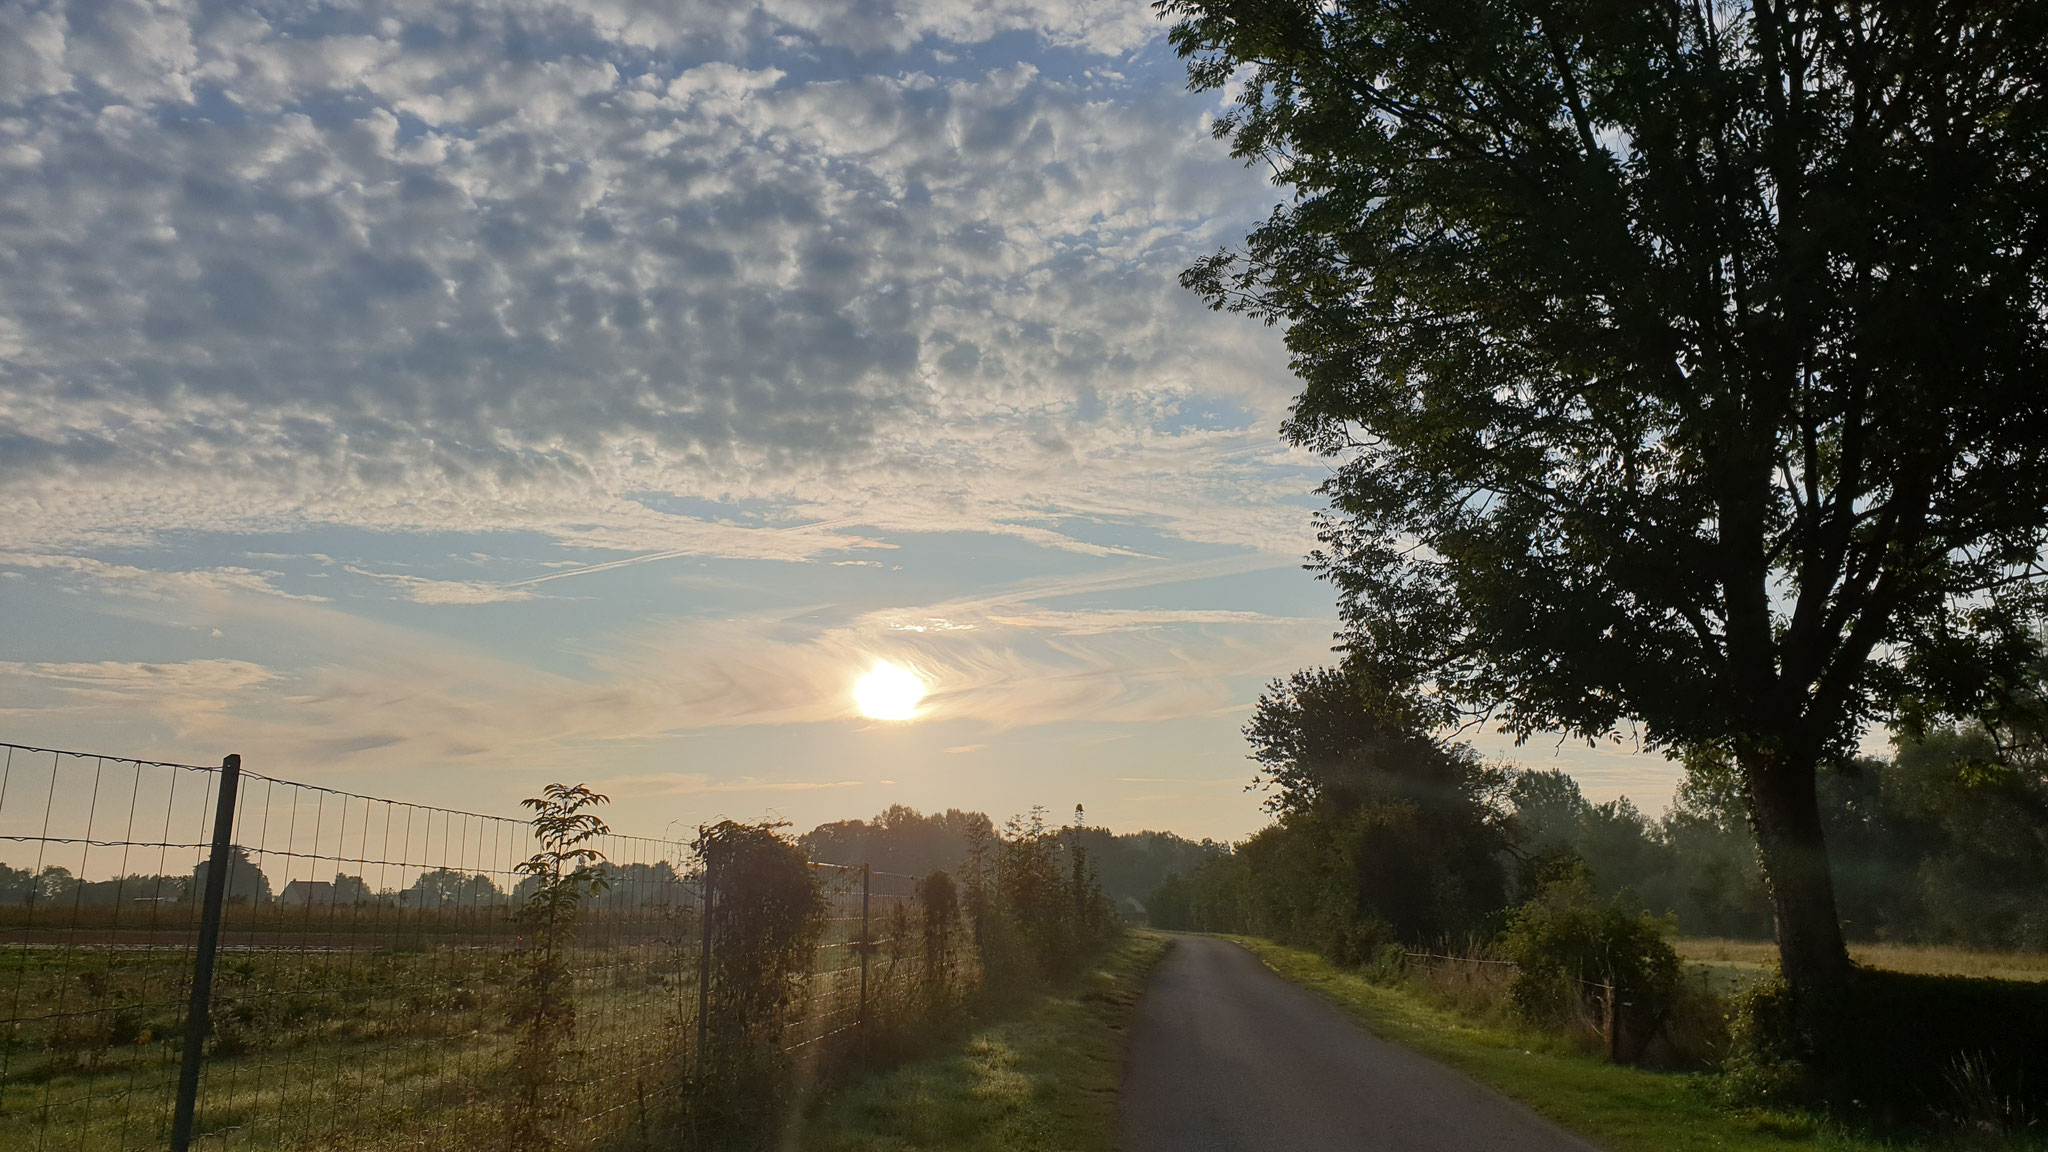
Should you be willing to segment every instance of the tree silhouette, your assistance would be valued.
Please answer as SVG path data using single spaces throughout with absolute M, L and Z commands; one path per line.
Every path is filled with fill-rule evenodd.
M 1816 795 L 1816 768 L 1847 756 L 1870 721 L 1981 708 L 2038 645 L 2048 491 L 2048 163 L 2048 6 L 1682 1 L 1652 5 L 1466 0 L 1162 0 L 1195 88 L 1237 87 L 1216 132 L 1293 192 L 1242 248 L 1204 260 L 1183 277 L 1213 305 L 1281 322 L 1303 390 L 1285 432 L 1340 461 L 1316 567 L 1338 587 L 1351 670 L 1411 696 L 1440 723 L 1490 715 L 1518 734 L 1553 728 L 1604 739 L 1633 723 L 1652 749 L 1717 751 L 1736 762 L 1771 891 L 1783 970 L 1805 1022 L 1824 1032 L 1849 976 Z

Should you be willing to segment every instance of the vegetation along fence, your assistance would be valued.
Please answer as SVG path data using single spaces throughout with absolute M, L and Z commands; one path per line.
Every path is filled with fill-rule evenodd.
M 744 852 L 717 852 L 752 833 L 772 851 L 795 852 L 756 826 L 720 825 L 691 843 L 594 831 L 574 847 L 598 856 L 566 858 L 540 821 L 456 811 L 278 779 L 226 762 L 201 766 L 0 745 L 0 1149 L 502 1148 L 511 1139 L 546 1145 L 632 1148 L 647 1141 L 650 1115 L 674 1116 L 677 1089 L 704 1082 L 717 1052 L 742 1053 L 746 1075 L 780 1073 L 979 979 L 971 948 L 962 946 L 957 896 L 906 876 L 794 861 L 798 886 L 764 884 Z M 534 895 L 546 884 L 574 886 L 579 898 L 550 912 Z

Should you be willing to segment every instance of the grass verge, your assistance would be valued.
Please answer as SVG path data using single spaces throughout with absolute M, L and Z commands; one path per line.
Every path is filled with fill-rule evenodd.
M 941 1148 L 954 1152 L 1112 1152 L 1117 1141 L 1116 1094 L 1122 1073 L 1125 1027 L 1147 972 L 1163 953 L 1169 940 L 1155 932 L 1131 932 L 1075 985 L 1032 996 L 1002 1013 L 1002 1018 L 975 1024 L 954 1051 L 873 1076 L 821 1096 L 804 1109 L 788 1147 L 814 1152 L 876 1152 Z
M 1398 988 L 1377 985 L 1314 954 L 1259 939 L 1233 936 L 1279 975 L 1325 995 L 1381 1037 L 1428 1054 L 1492 1086 L 1564 1126 L 1618 1152 L 1781 1152 L 1796 1148 L 1847 1152 L 1963 1146 L 1951 1143 L 1902 1143 L 1853 1133 L 1824 1118 L 1792 1113 L 1726 1109 L 1714 1098 L 1704 1077 L 1615 1066 L 1572 1050 L 1557 1037 L 1482 1022 L 1433 1006 Z M 2039 1148 L 2039 1144 L 2016 1143 L 1992 1147 Z

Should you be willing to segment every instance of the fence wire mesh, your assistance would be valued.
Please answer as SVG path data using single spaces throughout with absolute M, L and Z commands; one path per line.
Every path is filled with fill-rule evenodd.
M 784 1032 L 783 1051 L 798 1052 L 867 1026 L 879 1030 L 912 1018 L 979 981 L 979 967 L 952 904 L 934 918 L 921 897 L 922 877 L 814 862 L 826 903 L 826 929 L 816 948 L 809 997 Z
M 247 1149 L 477 1147 L 501 1145 L 530 932 L 515 915 L 536 882 L 517 870 L 540 846 L 528 821 L 352 793 L 242 770 L 235 804 L 192 1147 Z M 222 769 L 0 744 L 0 981 L 0 1149 L 158 1149 L 169 1145 Z M 582 903 L 569 958 L 577 1025 L 561 1051 L 547 1112 L 562 1141 L 575 1147 L 632 1146 L 621 1134 L 644 1133 L 650 1108 L 688 1081 L 696 1051 L 704 877 L 685 841 L 614 834 L 596 839 L 610 887 Z M 930 1004 L 934 989 L 960 990 L 977 975 L 953 905 L 927 918 L 914 877 L 814 864 L 829 911 L 803 997 L 769 1039 L 799 1060 L 854 1031 Z

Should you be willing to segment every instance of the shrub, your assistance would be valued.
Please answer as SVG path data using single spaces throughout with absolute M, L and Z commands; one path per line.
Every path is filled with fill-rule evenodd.
M 779 1050 L 788 1011 L 804 997 L 804 984 L 824 926 L 825 902 L 815 874 L 799 846 L 778 834 L 783 824 L 727 821 L 701 828 L 693 846 L 706 868 L 712 940 L 704 1050 L 698 1053 L 698 1080 L 690 1102 L 693 1128 L 712 1146 L 740 1148 L 766 1144 L 791 1085 L 788 1064 Z
M 1603 901 L 1595 892 L 1590 870 L 1575 860 L 1548 879 L 1534 899 L 1511 911 L 1501 949 L 1519 968 L 1510 990 L 1519 1010 L 1531 1020 L 1550 1022 L 1578 1012 L 1602 1018 L 1606 986 L 1612 986 L 1619 1032 L 1616 1051 L 1628 1062 L 1639 1062 L 1653 1039 L 1661 1032 L 1675 1005 L 1680 991 L 1680 960 L 1664 937 L 1673 929 L 1669 922 L 1630 909 L 1619 897 Z
M 2048 984 L 1860 969 L 1853 970 L 1841 1009 L 1838 1047 L 1821 1053 L 1794 1027 L 1790 992 L 1780 979 L 1762 981 L 1739 998 L 1732 1016 L 1733 1043 L 1721 1077 L 1725 1092 L 1737 1103 L 1807 1103 L 1890 1122 L 1941 1123 L 1973 1129 L 2018 1124 L 2048 1108 Z
M 511 1072 L 512 1087 L 504 1133 L 508 1149 L 544 1149 L 558 1144 L 554 1123 L 561 1102 L 559 1066 L 575 1034 L 574 974 L 567 957 L 579 905 L 585 897 L 602 893 L 608 885 L 602 867 L 604 856 L 584 843 L 609 832 L 606 824 L 588 809 L 606 803 L 608 798 L 580 784 L 572 787 L 553 782 L 538 796 L 521 802 L 533 811 L 532 824 L 542 849 L 514 869 L 534 882 L 516 916 L 529 935 L 525 968 L 510 1002 L 510 1015 L 517 1035 Z
M 1982 1100 L 2002 1101 L 2013 1114 L 2048 1107 L 2048 984 L 1857 969 L 1852 976 L 1841 1048 L 1815 1062 L 1819 1085 L 1828 1101 L 1907 1120 L 1983 1112 Z
M 1019 987 L 1040 981 L 1066 979 L 1081 971 L 1086 961 L 1115 939 L 1121 928 L 1077 833 L 1080 823 L 1065 831 L 1047 825 L 1042 809 L 1035 808 L 1027 815 L 1013 818 L 993 841 L 976 836 L 968 862 L 968 904 L 985 985 L 992 989 Z
M 1721 1087 L 1727 1102 L 1739 1106 L 1761 1106 L 1811 1103 L 1814 1094 L 1806 1060 L 1807 1052 L 1796 1031 L 1789 987 L 1776 974 L 1755 983 L 1735 996 L 1730 1011 L 1730 1050 L 1721 1067 Z
M 917 882 L 916 897 L 923 910 L 920 920 L 921 950 L 921 978 L 928 1011 L 938 1012 L 946 1006 L 952 994 L 948 981 L 950 973 L 955 931 L 959 921 L 960 907 L 957 888 L 950 874 L 943 870 L 935 870 Z

